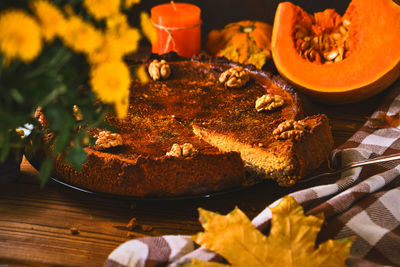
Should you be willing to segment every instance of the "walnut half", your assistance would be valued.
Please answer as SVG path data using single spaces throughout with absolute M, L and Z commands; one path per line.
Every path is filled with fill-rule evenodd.
M 164 60 L 159 61 L 157 60 L 153 60 L 150 64 L 148 68 L 149 75 L 150 75 L 153 80 L 165 79 L 169 77 L 171 73 L 171 70 L 169 64 Z
M 225 84 L 227 87 L 231 87 L 240 88 L 246 85 L 249 80 L 250 80 L 250 76 L 249 74 L 243 67 L 239 66 L 235 66 L 225 71 L 220 75 L 219 80 L 220 82 Z
M 284 100 L 282 96 L 276 95 L 265 94 L 257 99 L 255 105 L 257 112 L 262 112 L 260 111 L 266 110 L 270 111 L 274 109 L 278 108 L 284 105 Z
M 106 149 L 111 147 L 115 147 L 123 145 L 123 141 L 121 135 L 117 133 L 112 133 L 109 131 L 108 131 L 104 130 L 106 131 L 102 131 L 96 136 L 95 136 L 97 139 L 95 143 L 95 148 L 101 150 Z
M 274 135 L 276 139 L 293 139 L 297 140 L 301 138 L 305 133 L 309 132 L 309 128 L 310 128 L 308 124 L 301 120 L 297 121 L 293 120 L 288 120 L 279 124 L 277 128 L 273 131 L 273 135 Z
M 189 143 L 184 143 L 181 147 L 181 145 L 175 143 L 171 148 L 171 150 L 165 154 L 168 156 L 181 157 L 188 157 L 194 154 L 196 151 L 193 146 L 193 145 Z

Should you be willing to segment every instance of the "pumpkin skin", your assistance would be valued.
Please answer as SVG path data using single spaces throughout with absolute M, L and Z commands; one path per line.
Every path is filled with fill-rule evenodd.
M 206 47 L 207 52 L 214 56 L 223 56 L 233 61 L 245 64 L 252 64 L 259 68 L 261 68 L 267 61 L 271 59 L 271 46 L 272 26 L 266 23 L 258 21 L 245 20 L 228 24 L 222 30 L 212 30 L 208 35 Z
M 301 57 L 295 47 L 293 34 L 295 25 L 304 19 L 306 13 L 299 7 L 289 2 L 280 3 L 276 11 L 272 39 L 272 56 L 276 67 L 280 74 L 292 83 L 301 91 L 309 95 L 317 101 L 330 104 L 344 104 L 356 102 L 367 98 L 385 89 L 400 76 L 400 6 L 390 0 L 352 0 L 342 19 L 351 22 L 349 26 L 349 54 L 343 60 L 329 64 L 319 64 L 315 62 L 311 62 Z

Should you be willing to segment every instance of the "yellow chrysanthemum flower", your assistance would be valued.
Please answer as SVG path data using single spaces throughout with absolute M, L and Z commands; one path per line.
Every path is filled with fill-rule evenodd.
M 97 20 L 106 18 L 116 13 L 118 13 L 120 6 L 120 0 L 84 0 L 84 5 L 90 14 L 92 14 Z
M 140 81 L 140 82 L 145 83 L 147 83 L 149 80 L 149 78 L 147 70 L 144 65 L 140 65 L 136 70 L 135 72 L 136 76 Z
M 43 36 L 46 41 L 50 42 L 57 36 L 62 35 L 65 29 L 66 20 L 62 12 L 53 4 L 45 0 L 36 0 L 32 2 L 32 8 L 40 23 L 41 30 Z
M 140 2 L 140 0 L 125 0 L 124 3 L 124 4 L 126 8 L 131 8 L 133 5 L 141 3 Z
M 116 61 L 112 62 L 107 62 L 97 65 L 91 69 L 91 73 L 90 84 L 93 90 L 103 102 L 108 103 L 117 103 L 121 104 L 123 101 L 121 100 L 129 94 L 130 76 L 130 72 L 128 67 L 121 61 Z
M 103 39 L 102 44 L 98 49 L 89 55 L 88 59 L 91 64 L 101 64 L 102 62 L 113 61 L 121 60 L 124 54 L 133 52 L 137 50 L 140 37 L 139 31 L 137 29 L 131 28 L 125 15 L 121 13 L 117 13 L 106 19 L 106 30 L 103 35 Z
M 120 38 L 117 39 L 119 43 L 120 41 L 121 48 L 122 50 L 125 54 L 134 52 L 137 50 L 140 38 L 141 37 L 138 29 L 133 28 L 129 28 L 122 34 L 121 34 Z
M 85 21 L 79 16 L 73 15 L 67 20 L 66 24 L 66 28 L 62 38 L 65 44 L 70 47 L 77 52 L 82 52 L 86 54 L 92 53 L 98 49 L 101 46 L 103 39 L 102 33 L 98 30 L 91 24 Z
M 126 15 L 122 13 L 116 13 L 111 16 L 107 18 L 106 22 L 107 28 L 110 31 L 115 31 L 117 32 L 122 31 L 127 28 L 129 27 L 129 25 L 128 20 Z
M 121 61 L 116 61 L 112 62 L 106 62 L 98 65 L 94 67 L 91 71 L 91 78 L 90 82 L 92 89 L 98 96 L 102 101 L 106 103 L 110 103 L 114 104 L 116 112 L 118 117 L 121 118 L 125 117 L 127 113 L 129 97 L 130 73 L 129 68 Z
M 42 48 L 42 43 L 40 29 L 35 19 L 23 10 L 13 9 L 15 10 L 10 10 L 0 13 L 0 52 L 5 56 L 5 60 L 9 61 L 15 58 L 18 58 L 25 62 L 29 62 L 38 56 Z
M 141 27 L 144 34 L 147 39 L 152 43 L 156 42 L 158 37 L 156 29 L 153 25 L 153 24 L 150 17 L 149 16 L 146 12 L 142 12 L 140 15 Z
M 114 103 L 116 113 L 118 117 L 119 118 L 125 118 L 128 112 L 129 102 L 129 91 L 128 91 L 123 95 L 122 95 L 120 99 Z
M 120 46 L 119 42 L 117 42 L 112 38 L 107 36 L 107 34 L 103 36 L 103 40 L 102 44 L 97 50 L 93 52 L 88 55 L 88 61 L 89 61 L 91 65 L 95 65 L 100 64 L 105 62 L 116 61 L 121 61 L 124 54 Z
M 124 14 L 119 13 L 114 15 L 107 19 L 107 29 L 105 38 L 106 38 L 118 45 L 121 50 L 121 53 L 124 54 L 130 53 L 136 51 L 138 47 L 138 43 L 141 37 L 139 32 L 137 29 L 130 27 L 126 17 Z
M 75 15 L 75 13 L 71 5 L 69 4 L 65 4 L 63 8 L 65 13 L 68 15 L 66 16 L 71 16 Z

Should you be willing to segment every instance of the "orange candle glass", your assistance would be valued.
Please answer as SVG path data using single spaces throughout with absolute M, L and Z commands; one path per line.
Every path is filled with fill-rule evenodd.
M 201 48 L 201 23 L 200 14 L 201 12 L 200 8 L 194 5 L 186 3 L 176 3 L 172 2 L 165 4 L 157 5 L 151 9 L 151 17 L 153 24 L 157 29 L 158 37 L 157 41 L 152 44 L 152 52 L 160 54 L 166 53 L 170 51 L 175 51 L 181 56 L 190 57 L 200 52 Z

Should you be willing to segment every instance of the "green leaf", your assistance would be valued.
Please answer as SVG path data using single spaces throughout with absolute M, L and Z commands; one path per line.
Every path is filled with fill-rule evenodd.
M 25 80 L 30 80 L 44 73 L 47 70 L 42 66 L 44 65 L 41 65 L 36 68 L 31 70 L 31 71 L 26 72 L 25 76 L 24 77 Z
M 64 129 L 66 130 L 62 130 L 59 135 L 58 135 L 56 139 L 55 144 L 54 152 L 56 153 L 60 153 L 64 150 L 68 143 L 70 137 L 70 133 L 69 129 Z
M 70 111 L 67 111 L 66 108 L 60 108 L 60 106 L 56 104 L 51 104 L 46 109 L 42 109 L 45 115 L 49 122 L 51 129 L 57 132 L 61 132 L 67 130 L 69 131 L 72 125 L 72 107 Z
M 12 88 L 10 91 L 10 95 L 13 97 L 16 102 L 20 104 L 24 102 L 24 96 L 19 92 L 18 91 L 16 88 Z
M 53 162 L 51 158 L 51 157 L 47 156 L 42 162 L 39 171 L 39 175 L 41 187 L 43 187 L 47 181 L 51 173 L 53 166 Z
M 63 94 L 67 92 L 67 90 L 66 86 L 62 85 L 61 86 L 55 87 L 42 101 L 38 103 L 38 106 L 42 106 L 43 107 L 45 106 L 53 100 L 57 98 L 58 96 Z
M 70 51 L 70 50 L 63 46 L 62 45 L 59 49 L 58 47 L 56 54 L 51 57 L 49 63 L 48 61 L 47 67 L 50 69 L 56 68 L 57 69 L 62 68 L 65 63 L 69 61 L 73 54 Z
M 3 61 L 4 57 L 0 52 L 0 78 L 2 75 L 3 65 Z
M 67 162 L 76 169 L 79 170 L 81 169 L 82 165 L 86 160 L 86 154 L 83 148 L 77 143 L 72 147 L 70 148 L 66 158 Z
M 0 158 L 0 162 L 4 162 L 8 155 L 10 150 L 10 135 L 8 131 L 6 130 L 5 132 L 3 129 L 1 136 L 2 134 L 2 141 L 0 144 L 1 151 Z

